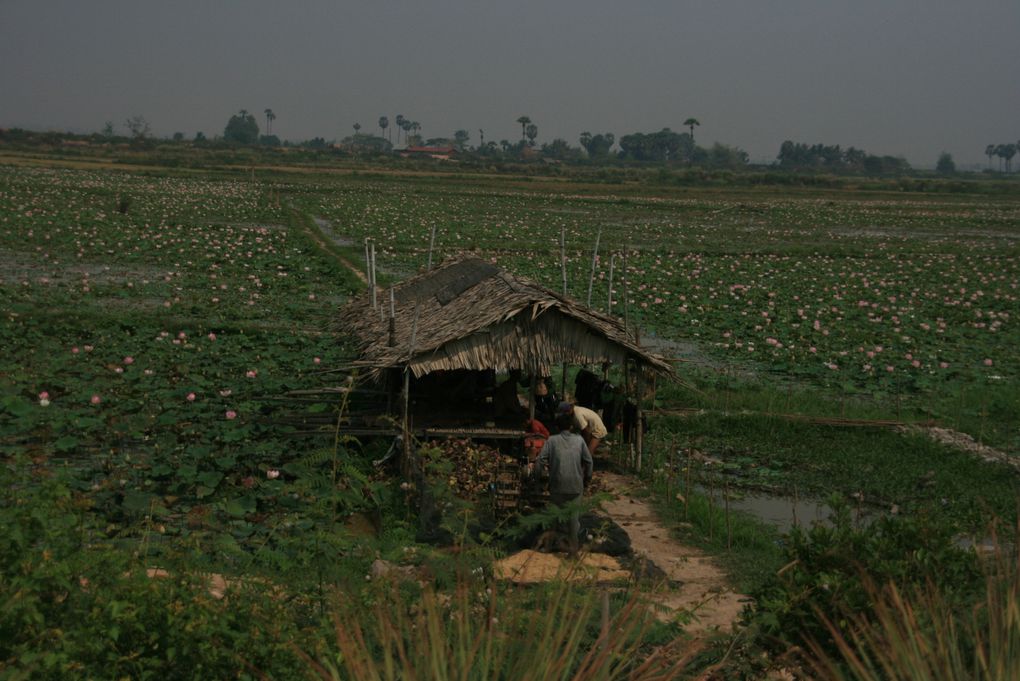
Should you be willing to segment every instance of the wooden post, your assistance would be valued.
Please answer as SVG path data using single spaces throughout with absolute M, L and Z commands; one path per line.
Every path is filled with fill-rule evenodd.
M 401 426 L 403 450 L 402 455 L 402 463 L 401 467 L 404 477 L 408 477 L 411 473 L 410 450 L 411 452 L 409 417 L 409 398 L 410 376 L 410 365 L 404 367 L 403 377 Z
M 628 287 L 629 283 L 628 268 L 628 256 L 629 244 L 625 244 L 623 256 L 623 281 L 624 303 L 624 320 L 625 332 L 629 327 L 629 291 Z
M 427 269 L 431 271 L 432 265 L 434 244 L 435 240 L 436 230 L 436 226 L 433 224 L 431 232 L 428 255 L 428 260 Z
M 370 277 L 371 303 L 373 310 L 378 309 L 376 286 L 376 267 L 375 248 L 374 239 L 370 243 L 371 276 Z
M 709 477 L 708 501 L 709 537 L 710 540 L 714 539 L 714 478 Z
M 601 235 L 601 226 L 597 233 L 596 241 L 594 246 L 590 272 L 588 288 L 587 293 L 586 304 L 590 309 L 593 289 L 593 284 L 598 256 L 598 252 Z
M 366 237 L 364 240 L 365 264 L 365 276 L 368 283 L 369 287 L 371 286 L 371 264 L 369 248 L 369 244 L 370 238 Z
M 567 273 L 565 247 L 565 226 L 561 227 L 560 244 L 561 276 L 562 274 L 562 292 L 565 297 L 567 294 Z
M 560 243 L 561 277 L 562 275 L 562 293 L 565 298 L 568 290 L 567 283 L 567 270 L 565 248 L 565 226 L 561 226 Z M 561 382 L 561 390 L 560 399 L 566 401 L 567 399 L 567 363 L 565 360 L 562 365 Z
M 607 314 L 612 315 L 613 299 L 613 284 L 615 260 L 616 256 L 614 252 L 611 256 L 609 271 L 608 286 Z
M 391 284 L 390 293 L 390 310 L 388 332 L 388 343 L 389 347 L 394 347 L 396 344 L 395 309 L 395 301 L 394 288 Z
M 408 349 L 407 362 L 404 368 L 403 385 L 402 424 L 403 454 L 404 462 L 402 466 L 405 476 L 411 473 L 410 454 L 411 450 L 410 433 L 410 421 L 409 400 L 410 378 L 411 371 L 410 366 L 416 340 L 417 329 L 420 307 L 416 304 L 412 325 L 411 337 Z
M 693 468 L 692 448 L 688 447 L 687 452 L 687 463 L 685 473 L 685 485 L 684 518 L 685 523 L 689 521 L 689 505 L 691 490 L 692 466 Z
M 729 504 L 729 494 L 728 479 L 724 481 L 724 492 L 725 514 L 725 518 L 727 538 L 727 550 L 730 550 L 732 545 L 732 539 Z
M 636 448 L 637 451 L 636 466 L 637 473 L 641 472 L 643 457 L 643 436 L 642 413 L 642 383 L 641 379 L 642 375 L 642 371 L 640 365 L 636 365 L 635 368 L 636 377 L 635 381 L 636 387 Z
M 530 377 L 529 409 L 529 419 L 534 420 L 536 407 L 535 403 L 536 399 L 537 379 L 535 374 L 533 372 Z
M 795 528 L 799 526 L 797 513 L 798 499 L 798 491 L 796 486 L 794 486 L 793 493 L 792 520 L 793 527 Z

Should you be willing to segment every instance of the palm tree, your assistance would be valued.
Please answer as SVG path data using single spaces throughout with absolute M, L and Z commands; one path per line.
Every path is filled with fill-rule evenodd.
M 411 131 L 412 125 L 411 121 L 405 118 L 401 126 L 405 134 L 405 145 L 408 145 L 409 133 Z
M 1006 155 L 1005 145 L 1001 144 L 997 144 L 995 148 L 995 154 L 1000 160 L 1000 164 L 999 171 L 1002 172 L 1003 168 L 1003 161 Z
M 534 146 L 536 136 L 537 138 L 538 130 L 537 125 L 533 124 L 529 124 L 526 129 L 526 135 L 529 141 L 529 146 Z
M 266 108 L 264 111 L 264 115 L 266 116 L 267 126 L 267 135 L 271 134 L 272 122 L 275 120 L 276 116 L 270 108 Z
M 1004 145 L 1003 154 L 1005 159 L 1006 171 L 1008 174 L 1012 169 L 1012 160 L 1018 150 L 1017 144 L 1010 144 Z
M 395 122 L 397 130 L 398 135 L 397 144 L 401 143 L 400 142 L 400 132 L 403 128 L 405 120 L 404 114 L 398 114 L 395 118 Z
M 385 132 L 389 124 L 389 119 L 385 116 L 381 116 L 378 120 L 378 124 L 381 130 L 382 137 L 385 137 Z
M 985 154 L 989 160 L 989 170 L 992 166 L 992 158 L 995 154 L 996 146 L 993 144 L 988 144 L 985 149 Z
M 419 136 L 419 131 L 420 131 L 422 127 L 419 122 L 415 121 L 413 121 L 410 126 L 413 132 L 416 136 Z
M 484 130 L 482 129 L 478 129 L 480 136 L 480 143 L 479 148 L 483 148 L 485 144 L 484 139 Z
M 353 126 L 355 131 L 355 136 L 357 136 L 358 135 L 361 128 L 362 127 L 360 123 L 356 122 Z
M 532 123 L 531 119 L 527 116 L 521 116 L 515 121 L 522 125 L 522 142 L 526 136 L 526 126 Z
M 695 126 L 700 126 L 700 122 L 694 117 L 686 119 L 683 123 L 683 125 L 689 127 L 691 139 L 692 147 L 694 144 L 694 130 Z

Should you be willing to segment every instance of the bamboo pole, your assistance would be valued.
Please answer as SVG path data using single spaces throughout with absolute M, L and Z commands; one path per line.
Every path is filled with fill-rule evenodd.
M 798 501 L 798 490 L 796 486 L 794 486 L 793 493 L 792 519 L 793 527 L 795 528 L 799 527 L 797 511 Z
M 416 304 L 412 325 L 412 330 L 410 344 L 408 350 L 407 361 L 404 368 L 403 383 L 402 422 L 403 452 L 405 475 L 410 474 L 410 454 L 411 450 L 410 433 L 410 420 L 409 401 L 410 379 L 411 370 L 410 365 L 413 354 L 417 331 L 420 308 Z
M 689 523 L 689 504 L 691 492 L 691 483 L 693 462 L 692 455 L 692 447 L 687 447 L 687 461 L 685 473 L 685 480 L 684 521 Z
M 561 226 L 560 241 L 560 253 L 562 286 L 562 293 L 565 298 L 568 290 L 567 281 L 567 271 L 565 245 L 565 226 Z M 561 393 L 560 398 L 565 401 L 567 400 L 567 372 L 568 366 L 565 360 L 562 365 L 561 380 Z
M 725 520 L 727 537 L 727 550 L 732 549 L 732 537 L 730 517 L 729 498 L 729 492 L 728 479 L 724 481 Z
M 600 227 L 597 233 L 596 241 L 593 251 L 591 266 L 587 293 L 586 304 L 590 309 L 591 303 L 593 289 L 593 285 L 596 267 L 602 229 Z
M 431 233 L 428 254 L 428 260 L 427 269 L 431 270 L 432 266 L 433 256 L 433 252 L 435 240 L 436 231 L 436 227 L 433 223 L 431 230 Z
M 710 540 L 714 539 L 714 480 L 711 476 L 708 483 L 709 487 L 708 501 L 709 537 Z
M 629 330 L 629 291 L 628 258 L 629 244 L 625 244 L 623 256 L 623 281 L 624 303 L 624 323 L 625 331 Z
M 636 466 L 637 473 L 641 472 L 643 457 L 643 435 L 642 412 L 642 396 L 641 392 L 642 386 L 642 374 L 640 366 L 635 366 L 636 379 L 635 377 L 636 391 L 636 447 L 637 451 Z
M 533 372 L 530 377 L 529 409 L 529 419 L 534 421 L 536 406 L 535 404 L 536 400 L 537 380 L 536 376 Z
M 371 301 L 372 309 L 374 310 L 378 309 L 376 286 L 376 267 L 375 244 L 373 239 L 369 245 L 371 274 L 369 279 L 371 295 Z
M 614 252 L 611 256 L 609 271 L 608 286 L 607 314 L 612 316 L 613 298 L 613 287 L 614 269 L 616 256 Z
M 364 240 L 365 273 L 366 280 L 368 281 L 369 286 L 371 286 L 371 264 L 370 259 L 369 244 L 370 238 L 366 237 Z
M 562 287 L 562 292 L 565 297 L 567 294 L 567 272 L 565 248 L 565 226 L 561 227 L 560 242 L 560 255 L 561 265 Z

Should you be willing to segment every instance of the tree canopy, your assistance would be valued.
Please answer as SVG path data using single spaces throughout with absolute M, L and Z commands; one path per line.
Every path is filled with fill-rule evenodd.
M 248 145 L 255 144 L 259 139 L 259 127 L 254 116 L 245 110 L 243 108 L 238 114 L 231 116 L 224 130 L 224 139 L 229 142 Z

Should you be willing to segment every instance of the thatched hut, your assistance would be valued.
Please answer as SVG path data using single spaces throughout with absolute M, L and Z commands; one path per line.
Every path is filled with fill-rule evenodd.
M 672 368 L 665 360 L 643 349 L 619 320 L 593 310 L 528 279 L 513 275 L 478 257 L 465 257 L 448 261 L 379 293 L 375 309 L 368 291 L 350 301 L 340 312 L 336 330 L 355 339 L 360 354 L 353 365 L 389 390 L 394 413 L 400 410 L 406 430 L 409 418 L 418 427 L 440 424 L 470 429 L 474 426 L 492 429 L 496 422 L 483 411 L 473 412 L 457 402 L 457 387 L 484 385 L 484 375 L 509 373 L 527 379 L 554 375 L 564 364 L 625 366 L 635 376 L 654 374 L 672 376 Z M 451 420 L 449 411 L 462 419 Z

